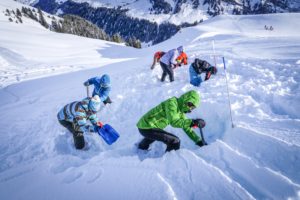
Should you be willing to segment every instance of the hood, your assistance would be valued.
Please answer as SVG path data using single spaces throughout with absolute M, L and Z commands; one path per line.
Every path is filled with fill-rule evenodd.
M 180 111 L 185 113 L 185 112 L 189 110 L 189 107 L 187 106 L 187 102 L 189 102 L 193 103 L 197 108 L 200 104 L 200 95 L 194 90 L 190 90 L 192 91 L 189 91 L 185 93 L 178 98 L 178 102 Z
M 179 46 L 177 49 L 179 53 L 182 53 L 183 51 L 183 46 Z
M 96 112 L 100 110 L 100 103 L 101 103 L 100 99 L 98 95 L 93 96 L 90 100 L 88 105 L 88 109 L 94 112 Z
M 104 87 L 105 88 L 110 87 L 110 79 L 109 75 L 105 74 L 101 77 L 100 82 L 100 87 Z

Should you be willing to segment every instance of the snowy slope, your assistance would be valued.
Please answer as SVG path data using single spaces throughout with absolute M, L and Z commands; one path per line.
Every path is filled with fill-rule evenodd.
M 0 90 L 0 153 L 0 199 L 178 199 L 182 200 L 203 199 L 300 199 L 300 91 L 299 87 L 300 75 L 300 57 L 299 14 L 277 14 L 257 16 L 227 16 L 217 17 L 196 27 L 185 29 L 169 40 L 148 49 L 137 50 L 107 42 L 48 32 L 34 24 L 14 25 L 1 18 L 0 25 L 0 49 L 6 49 L 0 52 L 1 65 L 6 64 L 7 79 L 13 80 L 14 70 L 23 67 L 16 62 L 20 57 L 26 59 L 28 72 L 40 69 L 42 75 L 57 73 L 55 70 L 65 66 L 65 71 L 72 70 L 72 65 L 81 66 L 85 69 L 90 66 L 97 68 L 41 78 L 10 85 Z M 181 150 L 163 155 L 164 143 L 154 143 L 148 155 L 137 154 L 134 144 L 141 139 L 135 125 L 139 118 L 151 108 L 167 98 L 180 95 L 191 89 L 196 89 L 201 95 L 201 105 L 188 116 L 192 118 L 201 117 L 208 123 L 203 132 L 210 146 L 199 148 L 179 129 L 169 127 L 166 129 L 181 138 Z M 111 124 L 122 136 L 113 146 L 107 146 L 98 135 L 86 134 L 89 149 L 85 151 L 78 151 L 74 149 L 71 135 L 57 123 L 56 114 L 61 107 L 74 100 L 79 100 L 85 96 L 85 89 L 82 84 L 87 78 L 107 72 L 111 77 L 113 85 L 111 96 L 113 104 L 103 107 L 98 115 L 103 122 Z M 212 53 L 212 40 L 214 40 L 217 57 L 218 74 L 198 88 L 189 85 L 188 67 L 182 67 L 175 70 L 175 83 L 162 83 L 158 80 L 161 74 L 160 67 L 156 66 L 155 71 L 149 71 L 153 53 L 157 50 L 166 50 L 184 44 L 190 63 L 196 56 L 214 63 Z M 224 74 L 221 56 L 226 57 L 227 71 L 235 128 L 231 128 Z M 264 25 L 273 25 L 274 31 L 264 31 Z M 19 5 L 5 0 L 0 3 L 6 3 L 13 7 Z M 26 71 L 21 68 L 20 75 L 25 76 Z M 37 75 L 28 73 L 29 80 Z M 8 85 L 7 81 L 1 81 L 1 85 Z M 54 46 L 55 50 L 47 47 Z
M 24 5 L 8 0 L 4 0 L 0 2 L 1 11 L 0 16 L 1 25 L 0 32 L 0 50 L 1 54 L 0 61 L 1 66 L 0 73 L 0 87 L 2 87 L 15 82 L 25 80 L 43 75 L 66 72 L 103 66 L 107 64 L 114 63 L 130 59 L 130 58 L 115 57 L 114 48 L 117 47 L 122 51 L 130 51 L 122 45 L 115 43 L 104 41 L 88 39 L 68 34 L 58 34 L 50 31 L 41 26 L 39 23 L 25 17 L 23 24 L 18 24 L 7 21 L 9 17 L 5 16 L 4 10 L 8 9 L 11 10 L 21 9 Z M 19 30 L 23 30 L 20 34 Z M 106 55 L 110 56 L 108 59 Z

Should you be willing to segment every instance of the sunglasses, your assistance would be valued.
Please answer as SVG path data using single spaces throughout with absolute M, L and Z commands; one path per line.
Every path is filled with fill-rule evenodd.
M 187 102 L 187 104 L 191 111 L 192 110 L 196 108 L 196 107 L 193 103 L 189 102 Z

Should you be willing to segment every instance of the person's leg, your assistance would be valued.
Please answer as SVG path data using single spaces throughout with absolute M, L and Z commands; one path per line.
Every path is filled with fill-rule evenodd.
M 151 138 L 151 133 L 146 130 L 142 129 L 138 129 L 141 135 L 145 137 L 141 140 L 141 141 L 138 146 L 138 148 L 144 150 L 148 150 L 148 149 L 150 145 L 151 144 L 156 140 L 152 139 Z
M 166 71 L 169 76 L 170 83 L 171 82 L 175 81 L 174 80 L 174 72 L 171 65 L 166 65 Z
M 139 129 L 140 133 L 145 137 L 140 143 L 139 148 L 140 146 L 140 145 L 146 149 L 148 149 L 150 144 L 154 142 L 155 141 L 160 141 L 166 144 L 167 146 L 166 152 L 167 151 L 176 150 L 180 148 L 180 139 L 176 136 L 161 129 Z
M 78 125 L 73 123 L 74 133 L 73 131 L 73 136 L 74 142 L 76 149 L 83 149 L 85 145 L 85 141 L 84 139 L 83 132 L 80 130 Z
M 59 120 L 59 123 L 66 128 L 71 132 L 73 136 L 74 142 L 76 149 L 80 149 L 84 148 L 85 143 L 84 139 L 83 132 L 79 130 L 79 126 L 77 126 L 73 123 L 69 122 L 65 120 Z
M 166 69 L 166 65 L 164 63 L 160 62 L 160 65 L 162 69 L 163 73 L 162 72 L 161 82 L 164 82 L 167 74 Z
M 58 120 L 60 124 L 66 128 L 72 133 L 74 132 L 73 125 L 72 123 L 65 120 Z
M 195 86 L 199 87 L 202 82 L 202 78 L 200 77 L 194 77 L 194 78 L 190 80 L 190 83 Z

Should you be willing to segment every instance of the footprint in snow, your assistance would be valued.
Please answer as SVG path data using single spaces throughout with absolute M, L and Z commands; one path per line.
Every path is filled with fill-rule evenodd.
M 94 174 L 95 173 L 89 174 L 89 177 L 87 179 L 87 183 L 90 184 L 94 182 L 99 179 L 102 175 L 103 173 L 103 169 L 99 169 L 99 171 Z
M 76 181 L 78 179 L 82 176 L 82 172 L 72 172 L 63 179 L 63 183 L 69 184 Z

